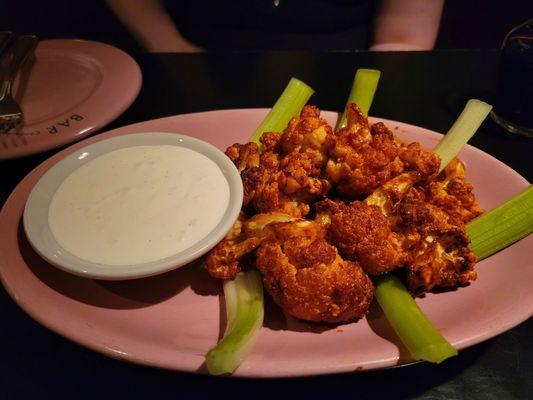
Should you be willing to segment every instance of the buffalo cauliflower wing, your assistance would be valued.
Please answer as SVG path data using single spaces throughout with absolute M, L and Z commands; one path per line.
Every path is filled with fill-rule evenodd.
M 305 220 L 270 225 L 275 237 L 266 240 L 256 251 L 256 265 L 263 276 L 264 286 L 277 304 L 291 316 L 308 321 L 320 321 L 334 323 L 363 317 L 367 312 L 373 297 L 374 290 L 371 281 L 356 262 L 343 260 L 335 248 L 326 240 L 326 228 L 312 221 Z
M 220 242 L 209 252 L 205 262 L 206 268 L 211 277 L 225 280 L 234 279 L 239 272 L 243 269 L 243 264 L 250 260 L 247 257 L 267 238 L 273 234 L 268 228 L 269 224 L 276 222 L 284 222 L 294 220 L 290 215 L 280 213 L 258 214 L 247 220 L 242 211 L 238 218 L 225 238 Z
M 235 144 L 226 150 L 226 154 L 231 158 L 241 173 L 244 189 L 244 205 L 250 207 L 255 213 L 281 212 L 298 217 L 306 216 L 310 209 L 309 203 L 318 198 L 325 196 L 332 186 L 329 181 L 324 175 L 322 169 L 327 160 L 327 144 L 326 140 L 331 131 L 331 127 L 321 118 L 317 108 L 310 106 L 306 106 L 299 115 L 293 118 L 283 133 L 268 132 L 262 135 L 261 142 L 264 152 L 259 157 L 259 149 L 256 144 L 250 143 L 245 145 Z
M 464 164 L 458 159 L 454 158 L 437 178 L 435 181 L 429 183 L 427 193 L 428 201 L 432 204 L 441 208 L 451 215 L 460 219 L 465 223 L 470 221 L 483 213 L 483 209 L 480 208 L 476 201 L 473 191 L 473 186 L 467 182 L 466 177 Z
M 402 236 L 392 231 L 388 219 L 377 205 L 369 205 L 363 202 L 355 201 L 347 204 L 325 200 L 316 204 L 318 215 L 317 219 L 323 223 L 327 221 L 329 237 L 332 244 L 338 248 L 343 256 L 350 260 L 356 260 L 367 274 L 374 275 L 380 275 L 403 266 L 407 256 L 402 247 Z
M 324 167 L 328 159 L 328 148 L 329 146 L 328 139 L 332 132 L 332 128 L 325 120 L 320 117 L 320 111 L 315 106 L 305 106 L 299 115 L 291 119 L 287 127 L 281 135 L 279 143 L 280 151 L 283 155 L 288 155 L 295 152 L 306 154 L 316 167 Z
M 403 164 L 399 157 L 400 145 L 392 133 L 381 123 L 370 127 L 368 120 L 356 105 L 352 103 L 347 107 L 347 126 L 331 136 L 331 145 L 326 170 L 327 175 L 335 184 L 337 191 L 344 197 L 350 199 L 357 199 L 370 193 L 375 189 L 390 179 L 403 171 Z
M 426 179 L 434 175 L 438 170 L 440 163 L 438 156 L 422 149 L 417 142 L 406 145 L 394 136 L 392 132 L 381 122 L 371 125 L 356 104 L 350 103 L 347 108 L 347 126 L 332 135 L 330 140 L 329 159 L 326 169 L 327 176 L 333 181 L 338 192 L 346 199 L 359 199 L 367 195 L 404 171 L 414 171 L 418 173 L 421 179 Z
M 395 270 L 405 271 L 407 285 L 412 292 L 419 294 L 436 288 L 461 286 L 477 278 L 473 267 L 477 258 L 470 250 L 465 224 L 483 212 L 475 200 L 472 186 L 466 179 L 464 164 L 456 158 L 439 174 L 440 160 L 438 156 L 421 148 L 419 143 L 403 143 L 381 122 L 372 125 L 354 103 L 347 106 L 347 126 L 336 133 L 321 116 L 317 107 L 307 106 L 291 120 L 284 132 L 265 132 L 261 138 L 261 148 L 254 143 L 232 145 L 225 152 L 240 172 L 244 188 L 243 211 L 230 232 L 206 257 L 206 267 L 211 276 L 221 279 L 232 279 L 243 269 L 256 267 L 262 275 L 265 287 L 279 306 L 290 315 L 303 320 L 334 323 L 364 317 L 375 292 L 368 275 L 380 275 Z M 335 201 L 326 196 L 339 196 Z
M 406 270 L 407 281 L 409 289 L 417 293 L 426 292 L 438 287 L 452 287 L 461 286 L 472 280 L 476 279 L 477 275 L 473 268 L 476 260 L 474 253 L 468 248 L 469 240 L 465 230 L 465 225 L 460 216 L 450 213 L 428 201 L 427 189 L 423 187 L 416 188 L 412 187 L 396 208 L 404 237 L 404 246 L 409 254 Z

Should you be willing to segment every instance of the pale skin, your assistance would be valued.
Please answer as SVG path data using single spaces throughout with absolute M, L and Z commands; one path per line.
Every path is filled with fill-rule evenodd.
M 438 32 L 444 0 L 381 0 L 378 9 L 374 22 L 373 42 L 369 49 L 375 51 L 411 51 L 430 50 L 434 47 Z M 145 50 L 149 52 L 198 52 L 204 50 L 182 36 L 178 28 L 168 14 L 160 0 L 106 0 L 108 5 Z
M 197 52 L 204 50 L 184 38 L 166 11 L 160 0 L 107 0 L 107 3 L 117 17 L 126 27 L 144 49 L 149 52 Z
M 376 51 L 405 51 L 430 50 L 434 47 L 438 32 L 441 17 L 444 4 L 444 0 L 381 0 L 379 10 L 374 22 L 374 39 L 370 49 Z

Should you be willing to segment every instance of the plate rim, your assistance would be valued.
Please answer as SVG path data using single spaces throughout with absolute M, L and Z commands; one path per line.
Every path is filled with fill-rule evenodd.
M 12 203 L 12 198 L 19 187 L 28 179 L 33 177 L 44 169 L 43 174 L 60 160 L 80 148 L 101 140 L 134 132 L 129 130 L 145 123 L 158 123 L 180 117 L 197 116 L 208 113 L 229 112 L 268 112 L 269 108 L 233 108 L 196 112 L 169 116 L 135 123 L 114 129 L 86 139 L 74 144 L 52 156 L 38 165 L 23 178 L 8 197 L 0 212 L 0 220 L 6 217 L 4 214 L 8 204 Z M 112 349 L 87 340 L 74 331 L 62 328 L 60 324 L 51 323 L 35 313 L 24 302 L 7 284 L 3 275 L 1 265 L 0 266 L 0 280 L 11 298 L 29 315 L 40 324 L 60 335 L 78 344 L 115 359 L 158 368 L 201 374 L 205 374 L 205 371 L 198 371 L 191 368 L 185 368 L 145 359 L 130 354 L 124 355 Z M 303 377 L 348 372 L 353 370 L 353 365 L 340 365 L 318 370 L 314 369 L 296 371 L 293 375 L 288 373 L 262 375 L 256 371 L 241 371 L 237 370 L 233 377 L 246 378 L 258 378 Z M 529 314 L 524 314 L 491 331 L 467 338 L 455 345 L 460 350 L 472 346 L 496 336 L 518 325 L 533 316 L 533 307 Z M 414 128 L 423 131 L 436 139 L 442 136 L 440 133 L 408 123 L 377 117 L 369 117 L 373 122 L 382 121 L 389 127 L 396 123 L 399 127 Z M 493 156 L 471 145 L 466 144 L 468 148 L 489 157 L 493 161 L 511 171 L 520 178 L 525 187 L 529 186 L 529 182 L 520 174 Z M 394 357 L 363 369 L 364 372 L 372 370 L 408 365 L 412 363 L 402 363 L 390 364 Z M 322 116 L 331 115 L 339 113 L 323 110 Z M 0 246 L 0 259 L 5 262 L 3 253 Z M 28 188 L 30 192 L 35 184 Z
M 49 51 L 62 46 L 76 46 L 76 51 L 88 54 L 92 53 L 96 48 L 114 52 L 121 61 L 129 66 L 129 72 L 133 74 L 131 79 L 128 79 L 129 84 L 129 88 L 126 92 L 122 94 L 121 101 L 117 102 L 117 106 L 105 114 L 98 113 L 97 117 L 92 117 L 92 122 L 83 128 L 80 128 L 67 135 L 58 132 L 51 140 L 40 140 L 37 146 L 26 146 L 3 149 L 0 148 L 0 160 L 7 160 L 18 159 L 27 156 L 41 153 L 79 141 L 104 127 L 124 113 L 136 99 L 141 89 L 143 80 L 142 73 L 139 65 L 133 57 L 123 50 L 107 43 L 97 41 L 82 39 L 46 39 L 39 42 L 36 53 Z M 102 90 L 106 89 L 100 84 L 95 91 L 86 99 L 77 106 L 83 106 L 90 102 L 94 102 L 94 96 L 99 96 Z M 38 127 L 44 125 L 47 120 L 34 124 Z M 71 113 L 70 109 L 59 116 L 60 117 Z M 45 131 L 39 135 L 49 135 Z M 16 133 L 10 133 L 5 136 L 16 135 Z M 107 80 L 113 81 L 115 77 L 111 77 Z M 105 63 L 110 64 L 107 60 L 103 59 Z

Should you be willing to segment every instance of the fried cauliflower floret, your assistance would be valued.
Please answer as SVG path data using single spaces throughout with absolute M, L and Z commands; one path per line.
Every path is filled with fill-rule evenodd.
M 267 152 L 261 155 L 259 166 L 246 169 L 241 173 L 244 190 L 244 197 L 243 204 L 246 206 L 250 205 L 255 212 L 261 213 L 277 211 L 300 217 L 307 215 L 309 211 L 308 203 L 317 198 L 325 196 L 331 187 L 329 181 L 321 177 L 321 170 L 315 166 L 308 154 L 295 152 L 281 158 L 277 153 Z
M 326 170 L 327 176 L 335 183 L 337 191 L 344 197 L 351 199 L 356 199 L 367 195 L 390 179 L 403 171 L 403 162 L 399 159 L 400 144 L 389 130 L 381 122 L 370 127 L 367 119 L 356 105 L 352 103 L 347 108 L 347 126 L 330 136 L 331 145 Z
M 261 136 L 260 141 L 262 145 L 262 148 L 263 152 L 271 152 L 280 153 L 279 148 L 279 144 L 281 137 L 281 133 L 277 132 L 264 132 Z
M 310 209 L 308 204 L 299 201 L 284 192 L 282 185 L 286 184 L 286 179 L 283 173 L 279 171 L 272 172 L 262 167 L 243 171 L 242 177 L 244 189 L 244 205 L 251 205 L 254 211 L 258 213 L 279 212 L 291 215 L 297 217 L 302 217 L 308 214 Z
M 291 316 L 310 321 L 335 323 L 363 317 L 367 312 L 372 299 L 374 290 L 370 280 L 357 263 L 343 260 L 335 248 L 326 241 L 326 229 L 312 221 L 300 220 L 294 222 L 271 224 L 275 237 L 264 242 L 256 252 L 256 266 L 262 274 L 265 287 L 278 305 Z
M 354 103 L 347 108 L 347 126 L 334 133 L 315 106 L 306 106 L 299 115 L 293 118 L 283 132 L 266 132 L 261 136 L 262 154 L 256 144 L 234 144 L 225 151 L 241 173 L 244 189 L 243 210 L 254 216 L 248 220 L 242 215 L 226 238 L 210 252 L 206 261 L 207 269 L 213 277 L 232 280 L 241 269 L 256 265 L 263 275 L 265 286 L 277 303 L 289 314 L 304 320 L 334 322 L 344 321 L 364 315 L 373 296 L 373 288 L 366 274 L 379 275 L 400 268 L 405 268 L 408 286 L 415 293 L 426 292 L 438 287 L 459 286 L 477 278 L 473 268 L 477 257 L 468 248 L 469 241 L 464 224 L 482 213 L 474 197 L 472 185 L 467 182 L 463 163 L 455 159 L 439 174 L 440 160 L 438 156 L 421 148 L 419 143 L 402 143 L 383 123 L 371 124 Z M 301 219 L 308 215 L 313 204 L 316 212 L 314 221 Z M 326 197 L 332 190 L 343 199 L 334 201 Z
M 395 215 L 396 211 L 396 205 L 411 188 L 414 185 L 421 180 L 420 173 L 413 171 L 407 171 L 390 180 L 372 192 L 365 200 L 365 204 L 378 206 L 384 215 L 388 217 L 392 227 L 396 226 L 397 215 Z
M 476 279 L 477 275 L 473 268 L 476 260 L 474 253 L 468 248 L 469 240 L 465 230 L 465 225 L 459 216 L 448 213 L 444 210 L 428 202 L 424 188 L 411 188 L 398 205 L 397 210 L 401 225 L 403 225 L 405 238 L 404 247 L 410 253 L 406 268 L 407 282 L 410 289 L 414 292 L 426 292 L 438 287 L 450 287 L 461 286 L 472 280 Z
M 282 159 L 280 166 L 281 173 L 279 181 L 283 192 L 299 202 L 309 202 L 318 197 L 325 196 L 331 187 L 330 182 L 320 177 L 321 172 L 314 164 L 307 153 L 293 153 Z
M 259 150 L 258 146 L 254 143 L 243 144 L 236 143 L 226 149 L 225 153 L 233 162 L 236 166 L 239 172 L 241 172 L 246 169 L 255 167 L 259 166 L 260 159 Z
M 484 212 L 477 203 L 473 191 L 473 186 L 466 181 L 465 168 L 463 163 L 459 159 L 454 158 L 443 171 L 435 181 L 430 183 L 428 189 L 428 201 L 444 210 L 448 214 L 461 219 L 465 224 Z
M 347 126 L 330 136 L 329 160 L 326 169 L 327 175 L 336 185 L 337 191 L 343 196 L 349 199 L 358 199 L 367 195 L 391 179 L 405 171 L 417 172 L 421 179 L 427 180 L 434 176 L 439 169 L 440 161 L 438 156 L 421 148 L 416 142 L 406 145 L 398 139 L 392 133 L 383 123 L 379 122 L 370 126 L 367 119 L 355 104 L 350 104 L 347 109 Z
M 242 234 L 242 226 L 246 216 L 241 212 L 238 218 L 225 238 L 220 242 L 209 252 L 205 262 L 206 268 L 208 272 L 212 277 L 220 279 L 234 279 L 241 269 L 239 262 L 245 255 L 253 251 L 262 241 L 256 237 L 247 237 Z
M 333 202 L 326 200 L 316 205 L 320 220 L 324 222 L 324 214 L 329 214 L 329 222 L 328 233 L 332 244 L 337 247 L 343 256 L 350 260 L 356 260 L 367 274 L 379 275 L 403 266 L 408 257 L 402 248 L 402 238 L 399 234 L 392 232 L 387 218 L 379 207 L 375 205 L 368 205 L 363 202 L 355 201 L 347 205 L 340 202 Z
M 291 119 L 291 120 L 281 136 L 279 144 L 282 154 L 287 155 L 296 152 L 301 153 L 305 153 L 315 166 L 320 167 L 324 166 L 327 162 L 328 156 L 327 152 L 328 148 L 328 136 L 332 134 L 332 129 L 324 119 L 320 118 L 320 111 L 314 106 L 308 106 L 304 107 L 299 115 Z
M 299 115 L 293 118 L 283 133 L 265 132 L 260 139 L 262 144 L 263 154 L 259 155 L 259 150 L 256 144 L 250 143 L 245 145 L 235 144 L 226 150 L 226 154 L 234 162 L 241 174 L 244 190 L 243 204 L 247 209 L 257 213 L 278 212 L 286 213 L 298 217 L 303 217 L 307 215 L 310 209 L 308 203 L 325 196 L 331 187 L 330 181 L 324 177 L 322 168 L 325 164 L 327 159 L 327 139 L 332 131 L 330 126 L 320 117 L 319 110 L 312 106 L 306 106 Z
M 241 177 L 243 184 L 243 207 L 251 207 L 256 213 L 279 212 L 286 213 L 298 217 L 305 216 L 309 211 L 309 206 L 290 195 L 300 189 L 304 190 L 303 187 L 289 186 L 292 182 L 286 178 L 291 178 L 291 173 L 297 177 L 301 185 L 309 185 L 311 191 L 318 192 L 312 179 L 306 180 L 305 171 L 291 170 L 284 172 L 283 168 L 287 162 L 282 165 L 282 161 L 279 155 L 273 152 L 265 152 L 257 159 L 261 160 L 255 166 L 251 163 L 241 171 Z M 226 151 L 233 156 L 237 151 L 234 149 L 239 149 L 241 155 L 246 154 L 251 154 L 251 152 L 242 150 L 236 144 Z M 232 158 L 238 167 L 247 162 L 243 156 Z M 292 188 L 294 192 L 285 193 L 284 189 L 289 189 Z M 254 143 L 253 146 L 257 147 Z
M 400 158 L 404 164 L 405 170 L 418 172 L 423 180 L 428 180 L 435 176 L 439 169 L 440 165 L 440 158 L 432 152 L 427 151 L 421 148 L 420 144 L 418 142 L 414 142 L 407 145 L 402 146 L 399 155 Z
M 407 281 L 409 289 L 416 293 L 421 293 L 430 291 L 435 288 L 442 287 L 454 287 L 463 286 L 469 282 L 477 279 L 477 274 L 473 268 L 476 261 L 476 256 L 467 248 L 468 240 L 462 233 L 458 232 L 445 238 L 441 237 L 435 241 L 431 236 L 426 238 L 426 240 L 433 239 L 431 242 L 420 242 L 421 244 L 417 249 L 407 267 Z M 446 250 L 446 243 L 450 243 L 449 248 Z
M 266 239 L 273 236 L 272 231 L 268 229 L 268 225 L 272 223 L 286 222 L 294 220 L 294 217 L 280 213 L 258 214 L 246 221 L 245 214 L 241 212 L 238 218 L 225 238 L 219 243 L 209 252 L 205 262 L 207 270 L 212 277 L 225 280 L 234 278 L 242 269 L 242 263 L 246 256 L 253 252 L 257 247 L 261 243 Z

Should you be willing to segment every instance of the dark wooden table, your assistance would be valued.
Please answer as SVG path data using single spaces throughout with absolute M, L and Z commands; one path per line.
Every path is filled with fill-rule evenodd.
M 345 374 L 296 379 L 256 380 L 223 379 L 161 370 L 116 361 L 79 346 L 37 324 L 16 305 L 2 288 L 0 292 L 0 308 L 2 319 L 0 326 L 0 399 L 39 398 L 87 398 L 119 396 L 123 398 L 150 398 L 191 396 L 265 398 L 275 398 L 285 395 L 304 397 L 311 395 L 330 397 L 347 396 L 358 399 L 388 397 L 396 399 L 527 399 L 533 392 L 533 324 L 532 319 L 497 337 L 463 351 L 456 357 L 439 366 L 423 363 L 407 367 L 356 374 Z M 474 97 L 493 102 L 497 95 L 499 53 L 495 51 L 441 51 L 424 53 L 253 53 L 167 54 L 138 56 L 144 79 L 142 91 L 131 108 L 106 129 L 154 118 L 182 113 L 229 108 L 270 107 L 291 76 L 299 77 L 317 90 L 310 103 L 327 110 L 341 110 L 356 67 L 372 67 L 382 70 L 382 77 L 372 110 L 373 115 L 398 120 L 443 132 L 447 130 L 468 98 Z M 471 143 L 507 164 L 531 181 L 533 176 L 532 160 L 533 140 L 508 134 L 488 119 Z M 23 177 L 39 163 L 58 150 L 0 164 L 0 205 Z

